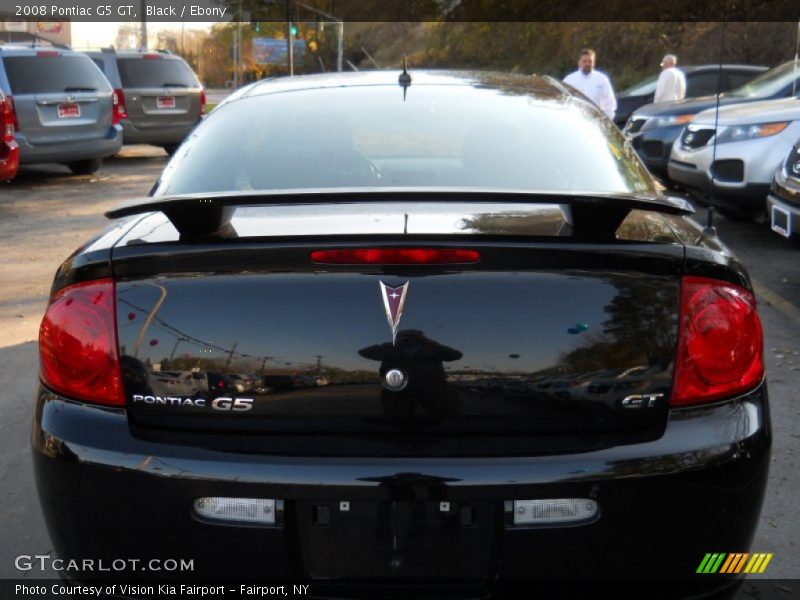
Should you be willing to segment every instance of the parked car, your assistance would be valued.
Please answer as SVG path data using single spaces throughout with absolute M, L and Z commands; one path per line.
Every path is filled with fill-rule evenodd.
M 16 119 L 11 99 L 6 97 L 0 89 L 0 181 L 5 181 L 13 179 L 17 172 L 19 160 L 19 146 L 15 137 L 16 126 L 15 125 Z
M 750 218 L 756 218 L 765 214 L 767 194 L 775 172 L 784 161 L 792 146 L 800 137 L 800 99 L 788 98 L 721 107 L 718 116 L 718 128 L 715 133 L 716 109 L 711 109 L 698 114 L 686 128 L 673 148 L 669 163 L 669 176 L 672 181 L 685 187 L 730 213 Z
M 155 395 L 168 395 L 173 396 L 180 395 L 193 397 L 199 394 L 207 394 L 209 385 L 208 379 L 205 373 L 201 371 L 155 371 L 150 373 L 149 378 L 150 387 Z
M 625 128 L 625 134 L 629 137 L 634 148 L 652 173 L 660 177 L 667 177 L 669 159 L 673 144 L 688 123 L 700 112 L 716 107 L 717 101 L 715 96 L 706 96 L 698 99 L 646 105 L 634 111 Z M 719 102 L 722 106 L 789 97 L 800 91 L 800 68 L 795 69 L 794 60 L 783 64 L 759 75 L 747 83 L 731 91 L 721 95 Z
M 797 239 L 800 234 L 800 141 L 791 150 L 782 165 L 775 173 L 767 199 L 767 205 L 772 230 L 785 237 Z
M 15 122 L 15 138 L 19 148 L 19 164 L 63 163 L 75 174 L 91 174 L 100 168 L 103 158 L 118 153 L 122 143 L 119 109 L 115 93 L 104 76 L 92 61 L 82 54 L 63 47 L 7 44 L 0 46 L 0 90 L 12 100 Z
M 168 154 L 172 154 L 191 131 L 202 119 L 205 113 L 206 98 L 205 91 L 189 65 L 180 57 L 165 51 L 117 51 L 111 48 L 86 52 L 109 79 L 120 100 L 125 144 L 150 144 L 163 147 Z
M 40 332 L 41 381 L 34 408 L 32 440 L 37 486 L 55 552 L 59 557 L 134 558 L 156 556 L 193 558 L 194 571 L 159 575 L 312 580 L 315 597 L 353 597 L 325 585 L 359 580 L 358 597 L 383 597 L 387 586 L 437 579 L 436 592 L 482 597 L 500 579 L 656 576 L 659 596 L 673 576 L 698 595 L 736 585 L 734 575 L 695 575 L 706 553 L 719 550 L 747 552 L 759 521 L 770 458 L 771 439 L 760 322 L 748 273 L 730 251 L 691 219 L 691 203 L 664 195 L 609 118 L 553 79 L 503 73 L 362 71 L 260 81 L 214 110 L 172 157 L 150 196 L 121 204 L 106 215 L 124 220 L 75 253 L 58 271 Z M 157 364 L 168 358 L 168 345 L 136 345 L 142 329 L 126 327 L 121 298 L 154 314 L 154 323 L 210 346 L 202 360 L 213 371 L 227 369 L 236 353 L 309 371 L 324 363 L 326 384 L 259 398 L 226 390 L 201 403 L 157 404 L 132 395 L 118 365 L 121 360 Z M 555 374 L 584 382 L 609 369 L 636 369 L 638 388 L 575 401 L 541 388 L 534 399 L 520 399 L 516 383 Z M 493 385 L 459 386 L 453 372 Z M 137 571 L 114 571 L 114 577 L 148 576 Z
M 710 65 L 691 65 L 678 67 L 684 73 L 686 80 L 686 99 L 706 96 L 728 91 L 741 86 L 769 68 L 765 66 L 728 64 L 714 64 Z M 614 120 L 619 127 L 623 128 L 634 111 L 644 105 L 653 103 L 658 78 L 658 73 L 641 81 L 617 95 L 617 109 Z

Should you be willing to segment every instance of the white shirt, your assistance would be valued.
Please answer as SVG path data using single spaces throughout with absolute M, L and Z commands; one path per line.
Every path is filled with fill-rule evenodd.
M 684 75 L 678 68 L 673 67 L 662 70 L 657 82 L 654 100 L 655 103 L 679 100 L 684 99 L 686 91 L 686 80 Z
M 584 74 L 580 69 L 564 77 L 563 81 L 578 90 L 601 109 L 609 118 L 613 120 L 617 106 L 617 101 L 610 80 L 606 75 L 596 70 L 592 70 L 588 75 Z

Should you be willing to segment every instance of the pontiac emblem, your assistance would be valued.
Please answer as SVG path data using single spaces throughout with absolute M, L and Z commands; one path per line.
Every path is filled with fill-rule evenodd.
M 407 282 L 401 286 L 397 287 L 392 287 L 387 285 L 380 281 L 379 284 L 381 290 L 385 311 L 392 333 L 392 343 L 395 343 L 398 326 L 401 318 L 409 284 L 411 282 Z

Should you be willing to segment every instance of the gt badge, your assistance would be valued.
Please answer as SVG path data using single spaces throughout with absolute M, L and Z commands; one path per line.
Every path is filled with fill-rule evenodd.
M 407 282 L 401 286 L 397 287 L 388 286 L 381 281 L 378 284 L 381 290 L 385 311 L 392 333 L 392 343 L 395 343 L 398 326 L 401 318 L 409 284 L 411 282 Z

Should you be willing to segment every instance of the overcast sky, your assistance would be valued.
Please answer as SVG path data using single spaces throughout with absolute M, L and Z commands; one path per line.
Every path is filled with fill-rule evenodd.
M 71 27 L 72 46 L 78 49 L 89 47 L 96 47 L 109 46 L 115 42 L 117 32 L 119 25 L 135 25 L 135 23 L 109 22 L 81 22 L 73 21 Z M 158 31 L 163 29 L 181 31 L 182 22 L 160 22 L 148 21 L 148 38 L 152 39 Z M 184 22 L 186 31 L 197 29 L 209 30 L 215 23 L 209 22 Z

